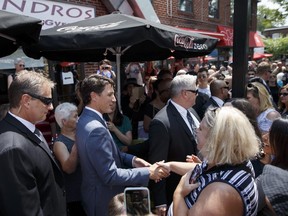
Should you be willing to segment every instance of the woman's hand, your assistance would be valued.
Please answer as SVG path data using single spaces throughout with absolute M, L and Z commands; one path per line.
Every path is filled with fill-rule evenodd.
M 193 190 L 197 188 L 198 186 L 199 188 L 199 183 L 190 184 L 189 181 L 189 179 L 191 175 L 193 170 L 191 170 L 188 172 L 183 176 L 182 177 L 174 193 L 174 194 L 176 193 L 180 195 L 180 196 L 184 198 L 186 196 Z
M 203 162 L 199 159 L 201 158 L 199 158 L 195 155 L 192 154 L 191 156 L 189 155 L 186 156 L 186 160 L 187 162 L 196 163 L 201 163 Z
M 107 128 L 110 130 L 108 131 L 115 132 L 116 128 L 116 127 L 113 122 L 109 121 L 108 123 L 107 121 Z

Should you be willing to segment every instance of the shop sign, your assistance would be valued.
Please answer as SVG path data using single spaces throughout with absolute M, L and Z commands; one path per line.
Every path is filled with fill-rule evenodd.
M 87 19 L 94 18 L 96 14 L 95 7 L 64 3 L 62 2 L 43 0 L 0 0 L 0 10 L 2 10 L 10 12 L 28 16 L 38 18 L 43 20 L 43 25 L 42 29 L 46 29 L 57 26 L 61 26 L 65 24 L 80 21 Z

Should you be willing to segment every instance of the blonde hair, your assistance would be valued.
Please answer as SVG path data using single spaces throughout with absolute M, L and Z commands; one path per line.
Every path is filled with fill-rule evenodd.
M 254 97 L 259 99 L 259 113 L 260 113 L 268 109 L 269 108 L 274 108 L 271 100 L 269 92 L 266 89 L 264 85 L 258 82 L 255 82 L 248 84 L 246 89 L 248 94 L 248 92 L 251 92 L 253 96 Z
M 246 116 L 242 112 L 237 109 L 233 107 L 223 107 L 216 110 L 209 109 L 205 114 L 203 120 L 204 122 L 210 130 L 208 133 L 208 137 L 206 143 L 201 150 L 202 155 L 207 159 L 209 163 L 222 164 L 231 164 L 233 165 L 242 163 L 246 161 L 255 157 L 259 150 L 258 141 L 253 127 Z

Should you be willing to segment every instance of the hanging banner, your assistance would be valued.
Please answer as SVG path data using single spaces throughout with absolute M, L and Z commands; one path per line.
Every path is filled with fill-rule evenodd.
M 87 19 L 94 18 L 96 14 L 95 7 L 84 6 L 75 4 L 71 4 L 53 1 L 41 0 L 0 0 L 0 10 L 2 10 L 14 13 L 28 16 L 36 18 L 43 20 L 43 25 L 42 30 L 57 26 L 61 26 L 68 23 L 71 23 Z

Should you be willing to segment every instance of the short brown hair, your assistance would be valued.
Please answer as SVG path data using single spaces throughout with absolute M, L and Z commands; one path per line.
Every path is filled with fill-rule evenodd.
M 257 68 L 256 73 L 257 74 L 262 75 L 266 72 L 271 72 L 271 67 L 269 63 L 263 61 L 263 62 L 260 63 Z
M 114 89 L 115 85 L 113 80 L 101 75 L 95 74 L 94 74 L 87 77 L 82 81 L 80 89 L 80 93 L 83 101 L 83 105 L 85 106 L 89 104 L 91 101 L 91 95 L 90 97 L 91 92 L 96 92 L 94 93 L 100 94 L 104 91 L 105 87 L 107 84 L 111 84 L 113 87 Z

